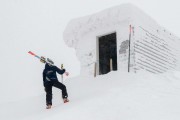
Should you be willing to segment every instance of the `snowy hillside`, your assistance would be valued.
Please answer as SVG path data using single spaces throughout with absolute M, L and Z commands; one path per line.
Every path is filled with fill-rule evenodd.
M 54 94 L 53 101 L 53 108 L 49 110 L 45 110 L 45 93 L 36 97 L 7 103 L 1 104 L 0 111 L 0 119 L 3 120 L 53 120 L 61 119 L 62 120 L 179 120 L 180 118 L 180 72 L 172 72 L 164 74 L 158 75 L 143 73 L 132 74 L 115 72 L 111 72 L 104 76 L 99 76 L 96 78 L 88 78 L 83 76 L 75 78 L 67 79 L 65 83 L 68 89 L 70 102 L 66 104 L 63 104 L 61 98 L 61 92 L 55 88 L 53 90 Z
M 1 42 L 0 46 L 1 60 L 1 76 L 0 93 L 1 97 L 0 102 L 0 120 L 180 120 L 180 72 L 175 69 L 161 74 L 152 74 L 140 70 L 136 74 L 132 72 L 128 73 L 119 70 L 127 70 L 128 46 L 124 49 L 126 53 L 121 54 L 121 43 L 129 40 L 129 25 L 132 24 L 132 40 L 141 42 L 146 39 L 153 42 L 152 48 L 156 47 L 156 41 L 164 40 L 164 45 L 158 44 L 162 52 L 167 54 L 162 55 L 158 59 L 164 59 L 168 56 L 169 61 L 161 63 L 163 67 L 174 60 L 173 68 L 180 65 L 180 55 L 178 38 L 157 24 L 153 19 L 134 7 L 130 8 L 125 5 L 119 6 L 102 11 L 96 14 L 72 20 L 68 25 L 67 21 L 77 16 L 81 16 L 87 14 L 87 12 L 77 14 L 75 10 L 79 9 L 85 11 L 86 7 L 82 6 L 82 1 L 71 3 L 68 0 L 66 6 L 62 1 L 56 2 L 38 1 L 22 1 L 20 0 L 13 3 L 9 2 L 5 4 L 0 4 L 2 22 L 1 33 L 0 38 Z M 64 77 L 64 84 L 66 85 L 69 96 L 70 103 L 64 104 L 61 97 L 61 91 L 53 87 L 53 104 L 52 109 L 46 110 L 46 94 L 44 91 L 42 76 L 42 72 L 44 65 L 40 63 L 38 59 L 34 58 L 26 53 L 31 50 L 39 55 L 51 58 L 59 68 L 62 63 L 65 69 L 70 73 L 69 77 Z M 117 51 L 119 56 L 117 56 L 119 71 L 114 71 L 104 75 L 99 75 L 95 78 L 84 74 L 89 73 L 94 76 L 94 71 L 99 71 L 94 68 L 94 63 L 98 61 L 97 56 L 97 36 L 102 35 L 117 30 Z M 144 64 L 157 62 L 151 61 L 147 61 L 148 57 L 139 56 Z M 101 1 L 97 4 L 91 0 L 92 3 L 98 6 L 97 10 L 104 8 Z M 81 66 L 81 75 L 77 77 L 73 78 L 75 75 L 79 75 L 79 63 Z M 163 47 L 170 47 L 170 51 L 164 51 Z M 73 47 L 73 49 L 68 48 L 62 41 L 63 39 L 69 47 Z M 93 5 L 91 12 L 96 11 Z M 133 71 L 133 62 L 130 61 L 132 63 L 130 66 Z M 153 64 L 153 68 L 158 68 L 158 66 Z M 153 56 L 156 60 L 157 58 L 153 52 Z M 64 34 L 63 38 L 62 34 L 65 28 Z M 67 9 L 62 7 L 67 6 Z M 61 76 L 58 76 L 60 81 Z M 140 27 L 144 29 L 139 30 Z M 140 19 L 143 21 L 138 21 Z

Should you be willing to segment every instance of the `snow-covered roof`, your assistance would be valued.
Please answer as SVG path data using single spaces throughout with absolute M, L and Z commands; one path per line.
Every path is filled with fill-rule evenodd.
M 150 20 L 156 24 L 156 22 L 137 7 L 131 4 L 122 4 L 122 5 L 110 8 L 92 15 L 87 16 L 79 18 L 74 19 L 69 22 L 63 34 L 63 39 L 64 37 L 65 43 L 70 47 L 74 47 L 75 49 L 79 39 L 79 37 L 94 30 L 94 29 L 101 28 L 101 29 L 105 26 L 109 26 L 117 24 L 120 22 L 125 21 L 131 21 L 135 19 L 141 20 L 141 22 L 149 21 Z

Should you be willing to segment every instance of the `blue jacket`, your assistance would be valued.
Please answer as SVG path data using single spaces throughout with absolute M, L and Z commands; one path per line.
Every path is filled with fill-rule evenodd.
M 44 84 L 48 82 L 58 81 L 58 79 L 56 73 L 56 72 L 60 74 L 64 74 L 65 70 L 66 69 L 62 69 L 62 70 L 57 67 L 53 65 L 53 66 L 46 63 L 45 66 L 45 68 L 43 72 L 43 80 Z

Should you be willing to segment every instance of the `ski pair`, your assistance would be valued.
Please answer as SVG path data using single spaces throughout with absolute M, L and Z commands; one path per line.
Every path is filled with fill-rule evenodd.
M 30 51 L 28 53 L 39 59 L 41 59 L 39 60 L 43 63 L 47 63 L 46 59 L 44 58 L 46 57 L 41 56 L 41 57 Z

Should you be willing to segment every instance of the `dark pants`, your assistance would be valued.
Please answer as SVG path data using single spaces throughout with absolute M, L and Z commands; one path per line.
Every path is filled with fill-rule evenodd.
M 66 88 L 66 86 L 58 81 L 52 81 L 54 82 L 49 82 L 45 85 L 46 97 L 46 105 L 52 105 L 52 86 L 53 86 L 62 90 L 62 98 L 67 98 L 68 96 Z

